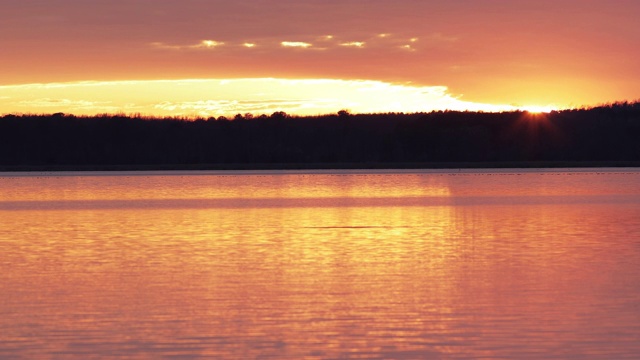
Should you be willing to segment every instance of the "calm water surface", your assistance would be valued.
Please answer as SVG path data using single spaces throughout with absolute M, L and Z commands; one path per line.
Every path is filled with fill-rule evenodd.
M 561 170 L 528 171 L 467 170 L 452 172 L 417 171 L 94 173 L 0 174 L 0 359 L 171 358 L 379 358 L 488 359 L 515 358 L 636 359 L 640 357 L 640 171 L 632 169 Z

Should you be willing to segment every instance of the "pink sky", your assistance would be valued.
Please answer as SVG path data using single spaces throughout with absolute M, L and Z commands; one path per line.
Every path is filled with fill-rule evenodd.
M 537 0 L 533 1 L 479 0 L 426 1 L 422 0 L 254 0 L 240 1 L 86 0 L 0 1 L 0 49 L 0 99 L 5 98 L 0 113 L 14 111 L 9 103 L 18 101 L 14 95 L 2 95 L 9 85 L 60 83 L 83 81 L 123 81 L 242 78 L 361 80 L 425 88 L 446 87 L 448 96 L 473 103 L 522 106 L 549 105 L 560 107 L 588 105 L 619 100 L 640 99 L 640 28 L 637 24 L 640 2 L 629 0 L 598 1 L 590 0 Z M 221 100 L 218 92 L 213 98 L 204 97 L 200 100 Z M 45 98 L 56 99 L 57 94 L 53 92 Z M 114 99 L 114 107 L 126 99 Z M 273 93 L 272 100 L 286 95 Z M 26 97 L 19 101 L 38 100 Z

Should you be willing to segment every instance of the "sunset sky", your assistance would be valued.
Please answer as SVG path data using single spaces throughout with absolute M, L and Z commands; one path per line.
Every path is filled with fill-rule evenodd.
M 295 114 L 316 114 L 348 109 L 353 112 L 426 111 L 437 109 L 482 110 L 567 108 L 640 98 L 640 0 L 456 0 L 440 1 L 418 0 L 187 0 L 0 0 L 0 114 L 60 112 L 82 114 L 125 112 L 158 115 L 215 116 L 249 112 L 269 114 L 280 110 Z

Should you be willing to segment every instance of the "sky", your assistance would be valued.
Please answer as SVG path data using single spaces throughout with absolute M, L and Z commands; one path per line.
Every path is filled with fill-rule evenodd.
M 535 110 L 588 106 L 617 101 L 640 99 L 640 0 L 444 0 L 179 0 L 0 0 L 0 114 L 61 112 L 88 115 L 99 113 L 139 113 L 153 115 L 212 116 L 281 111 L 303 115 L 335 112 L 342 109 L 358 112 L 412 112 L 450 109 L 496 111 L 518 108 Z

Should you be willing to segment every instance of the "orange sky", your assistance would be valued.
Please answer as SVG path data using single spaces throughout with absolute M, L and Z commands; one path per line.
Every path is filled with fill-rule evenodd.
M 637 24 L 640 2 L 632 0 L 521 0 L 462 0 L 440 1 L 414 0 L 251 0 L 241 1 L 213 0 L 95 0 L 4 1 L 0 13 L 0 112 L 134 112 L 172 114 L 225 115 L 236 112 L 265 112 L 280 108 L 293 113 L 333 112 L 345 107 L 357 111 L 427 111 L 440 108 L 499 109 L 536 106 L 571 107 L 640 98 L 640 28 Z M 188 96 L 179 93 L 196 80 L 201 85 Z M 232 92 L 219 85 L 230 79 L 244 79 L 225 83 L 236 85 Z M 313 86 L 323 80 L 322 92 Z M 283 79 L 304 81 L 283 83 Z

